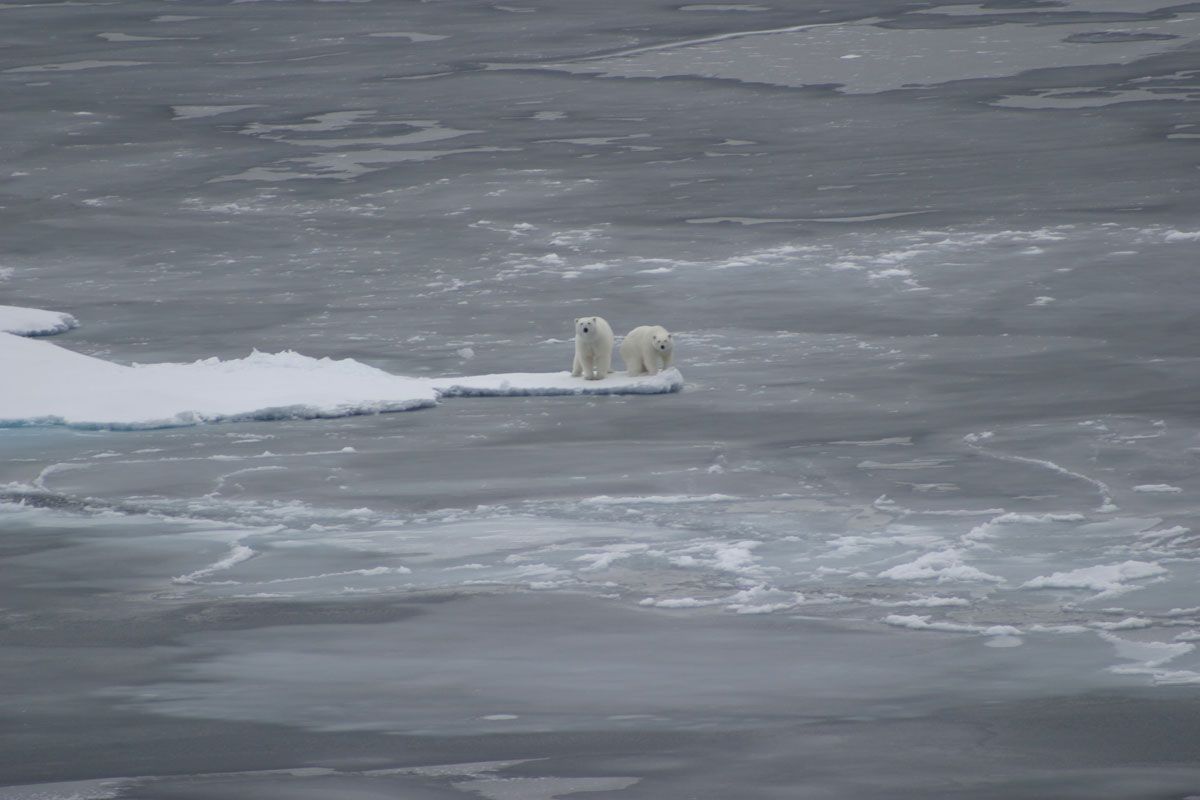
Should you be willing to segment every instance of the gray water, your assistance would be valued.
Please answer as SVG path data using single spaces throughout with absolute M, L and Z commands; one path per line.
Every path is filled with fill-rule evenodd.
M 653 397 L 451 399 L 432 409 L 385 415 L 134 431 L 0 429 L 0 797 L 5 798 L 779 798 L 1180 798 L 1200 794 L 1200 600 L 1197 583 L 1196 259 L 1200 10 L 1153 0 L 1085 0 L 945 5 L 894 2 L 677 4 L 635 2 L 109 2 L 0 4 L 0 302 L 72 312 L 83 325 L 55 343 L 122 363 L 244 357 L 252 348 L 354 359 L 404 376 L 566 370 L 574 316 L 602 313 L 618 332 L 656 323 L 675 331 L 684 392 Z

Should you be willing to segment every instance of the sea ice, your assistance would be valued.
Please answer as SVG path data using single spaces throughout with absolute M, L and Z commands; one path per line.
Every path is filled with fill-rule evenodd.
M 879 573 L 878 577 L 901 581 L 912 581 L 935 580 L 939 583 L 977 581 L 1003 583 L 1004 579 L 998 576 L 989 574 L 964 563 L 960 551 L 953 549 L 924 554 L 913 561 L 895 566 Z
M 887 625 L 917 630 L 924 630 L 948 632 L 978 633 L 987 636 L 999 637 L 1018 636 L 1022 633 L 1020 629 L 1007 625 L 981 625 L 943 621 L 931 621 L 930 615 L 903 615 L 893 614 L 885 617 L 882 621 Z
M 329 417 L 419 408 L 436 404 L 436 390 L 426 381 L 395 376 L 352 360 L 315 359 L 292 352 L 269 354 L 255 352 L 243 359 L 224 361 L 214 358 L 187 364 L 160 364 L 125 366 L 80 354 L 48 343 L 0 333 L 0 374 L 5 376 L 6 390 L 0 398 L 0 426 L 58 424 L 87 428 L 148 428 L 198 424 L 205 421 Z
M 0 332 L 0 375 L 4 376 L 5 390 L 0 399 L 0 426 L 58 424 L 86 428 L 154 428 L 251 419 L 322 418 L 415 409 L 435 405 L 439 397 L 670 393 L 682 389 L 682 376 L 674 368 L 651 377 L 631 378 L 621 375 L 586 382 L 564 373 L 519 373 L 436 379 L 400 377 L 352 360 L 317 359 L 290 351 L 273 354 L 254 352 L 246 358 L 224 361 L 214 357 L 189 364 L 170 363 L 126 366 L 81 354 L 47 343 Z M 49 333 L 70 328 L 75 322 L 69 315 L 0 306 L 0 330 L 18 330 L 25 333 Z
M 0 332 L 25 336 L 41 336 L 57 334 L 77 327 L 78 323 L 72 315 L 66 313 L 21 307 L 0 305 Z
M 1036 577 L 1022 584 L 1022 588 L 1037 589 L 1089 589 L 1098 592 L 1103 596 L 1112 596 L 1130 591 L 1138 587 L 1127 586 L 1127 581 L 1160 576 L 1167 573 L 1166 569 L 1155 563 L 1139 561 L 1127 561 L 1119 564 L 1101 565 Z
M 1145 484 L 1132 487 L 1134 491 L 1140 493 L 1179 493 L 1183 490 L 1179 487 L 1167 484 Z
M 440 397 L 552 396 L 558 395 L 664 394 L 682 390 L 683 378 L 677 369 L 670 368 L 655 375 L 632 378 L 618 372 L 600 380 L 588 381 L 573 377 L 566 371 L 555 373 L 514 373 L 431 379 L 429 383 Z

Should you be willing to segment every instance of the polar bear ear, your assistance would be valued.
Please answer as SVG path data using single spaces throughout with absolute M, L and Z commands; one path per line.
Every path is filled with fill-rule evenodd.
M 577 324 L 581 321 L 582 318 L 575 318 L 574 322 Z

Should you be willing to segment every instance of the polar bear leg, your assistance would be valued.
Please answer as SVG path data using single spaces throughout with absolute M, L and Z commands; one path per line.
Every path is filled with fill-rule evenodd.
M 643 370 L 640 354 L 632 353 L 625 360 L 627 374 L 631 377 L 637 376 L 641 374 Z
M 586 352 L 581 355 L 583 377 L 587 380 L 593 380 L 594 365 L 595 359 L 594 354 Z
M 620 353 L 620 360 L 625 361 L 625 375 L 637 375 L 637 358 L 634 354 L 630 353 L 629 348 L 624 348 Z
M 596 359 L 596 374 L 597 379 L 604 379 L 612 371 L 611 367 L 612 353 L 610 348 L 607 353 L 601 353 Z
M 574 357 L 571 373 L 573 377 L 580 377 L 583 373 L 583 369 L 580 357 L 577 351 Z
M 649 346 L 645 349 L 650 352 L 643 352 L 641 357 L 645 367 L 646 374 L 653 376 L 659 371 L 658 366 L 658 358 L 652 347 Z

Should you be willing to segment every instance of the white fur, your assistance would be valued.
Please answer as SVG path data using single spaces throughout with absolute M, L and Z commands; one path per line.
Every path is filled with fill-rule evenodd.
M 576 377 L 582 376 L 588 380 L 598 380 L 606 377 L 611 371 L 611 366 L 614 342 L 614 336 L 610 325 L 601 317 L 594 316 L 575 319 L 575 352 L 572 370 L 572 375 Z
M 628 375 L 633 376 L 644 374 L 655 375 L 660 370 L 670 366 L 673 353 L 673 336 L 662 326 L 640 326 L 627 333 L 620 346 L 620 355 L 625 364 Z

